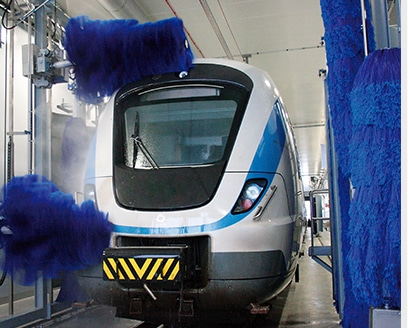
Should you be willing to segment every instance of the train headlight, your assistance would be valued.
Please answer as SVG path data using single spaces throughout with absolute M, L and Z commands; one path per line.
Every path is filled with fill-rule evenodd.
M 232 214 L 237 214 L 246 212 L 250 210 L 258 200 L 262 194 L 267 184 L 267 179 L 249 179 L 245 184 L 237 201 L 234 206 L 233 211 L 232 209 Z

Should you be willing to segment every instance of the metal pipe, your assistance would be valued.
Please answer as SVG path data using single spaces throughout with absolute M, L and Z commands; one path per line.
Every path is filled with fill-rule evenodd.
M 5 105 L 4 128 L 4 141 L 5 149 L 4 157 L 7 163 L 4 168 L 4 177 L 5 183 L 9 181 L 13 173 L 11 171 L 14 165 L 12 155 L 12 150 L 11 146 L 13 139 L 12 130 L 13 132 L 13 115 L 14 81 L 14 67 L 13 63 L 14 49 L 14 30 L 7 30 L 7 35 L 5 61 Z M 14 315 L 14 284 L 13 279 L 10 279 L 8 295 L 8 311 L 9 315 Z M 12 21 L 14 17 L 14 3 L 10 3 L 8 20 Z M 7 128 L 9 135 L 9 140 L 7 143 Z
M 33 130 L 34 122 L 33 99 L 33 87 L 32 83 L 31 74 L 34 70 L 34 64 L 31 55 L 28 58 L 29 75 L 28 76 L 28 100 L 27 104 L 28 110 L 28 166 L 28 173 L 33 175 L 34 171 L 34 137 Z M 29 54 L 31 54 L 33 46 L 32 47 L 33 37 L 32 18 L 30 15 L 27 22 L 27 29 L 29 50 Z
M 34 140 L 34 163 L 35 173 L 44 176 L 49 179 L 51 178 L 51 137 L 50 133 L 51 125 L 51 114 L 47 104 L 47 96 L 46 89 L 35 86 L 34 91 Z M 47 32 L 47 19 L 46 8 L 42 7 L 35 15 L 35 43 L 40 49 L 44 49 L 48 47 Z
M 332 271 L 333 275 L 332 279 L 333 293 L 333 298 L 336 300 L 340 319 L 344 319 L 345 290 L 344 283 L 344 268 L 342 248 L 342 235 L 341 208 L 339 188 L 340 177 L 339 176 L 338 161 L 334 141 L 334 134 L 332 126 L 332 121 L 328 101 L 328 90 L 327 81 L 325 78 L 324 84 L 325 113 L 328 118 L 327 133 L 328 155 L 332 164 L 329 171 L 329 190 L 330 206 L 331 228 L 332 260 Z
M 224 51 L 227 57 L 227 58 L 232 60 L 233 58 L 232 54 L 222 33 L 214 16 L 206 0 L 199 0 L 200 3 L 212 27 Z
M 47 90 L 36 85 L 34 88 L 34 170 L 36 174 L 51 179 L 51 111 L 47 103 Z M 42 310 L 45 318 L 49 319 L 51 316 L 50 292 L 51 294 L 51 280 L 43 277 L 42 272 L 38 272 L 38 278 L 35 283 L 35 307 Z M 46 49 L 48 46 L 47 31 L 47 14 L 46 7 L 42 6 L 35 14 L 35 44 L 41 49 Z
M 45 0 L 45 1 L 36 7 L 35 7 L 24 15 L 20 20 L 21 21 L 18 21 L 17 25 L 21 22 L 25 20 L 28 17 L 32 15 L 30 14 L 34 14 L 44 6 L 50 1 L 52 0 Z
M 326 126 L 326 123 L 322 122 L 315 122 L 317 123 L 312 123 L 296 124 L 292 125 L 292 127 L 293 129 L 306 128 L 323 127 Z
M 397 12 L 398 30 L 398 38 L 399 42 L 398 43 L 400 48 L 401 46 L 401 5 L 400 0 L 396 0 Z
M 14 176 L 14 46 L 14 29 L 9 30 L 8 65 L 9 63 L 8 72 L 8 78 L 7 82 L 9 86 L 7 96 L 8 100 L 7 104 L 8 118 L 8 139 L 9 139 L 7 147 L 7 182 Z M 9 17 L 11 22 L 14 18 L 14 3 L 11 3 Z
M 151 298 L 155 301 L 157 300 L 157 298 L 146 284 L 143 284 L 143 287 L 147 292 Z
M 52 66 L 52 67 L 57 69 L 62 68 L 66 68 L 73 67 L 72 61 L 71 63 L 69 60 L 63 60 L 65 61 L 61 61 L 55 62 Z
M 34 14 L 39 10 L 44 7 L 47 3 L 51 1 L 52 0 L 45 0 L 45 1 L 36 7 L 35 7 L 29 11 L 20 19 L 15 23 L 12 25 L 8 27 L 8 29 L 12 29 L 16 27 L 27 18 L 33 14 Z
M 371 8 L 372 18 L 371 22 L 373 26 L 374 30 L 374 37 L 376 44 L 376 49 L 390 48 L 389 26 L 388 19 L 388 6 L 386 0 L 369 0 Z
M 368 47 L 367 28 L 367 17 L 366 13 L 365 0 L 362 0 L 360 1 L 361 5 L 362 25 L 363 35 L 364 48 L 364 52 L 365 56 L 367 56 L 369 52 Z
M 7 156 L 6 150 L 7 148 L 6 138 L 7 124 L 6 126 L 7 118 L 7 110 L 6 112 L 7 104 L 7 96 L 5 96 L 4 99 L 4 109 L 3 126 L 3 130 L 2 130 L 4 134 L 3 137 L 3 159 L 4 163 L 5 163 Z M 7 76 L 8 78 L 8 49 L 7 44 L 8 46 L 7 38 L 8 34 L 6 31 L 5 48 L 5 53 L 4 74 L 4 94 L 7 95 L 8 89 Z M 6 179 L 7 173 L 6 169 L 6 165 L 4 165 L 3 168 L 3 185 L 7 182 Z

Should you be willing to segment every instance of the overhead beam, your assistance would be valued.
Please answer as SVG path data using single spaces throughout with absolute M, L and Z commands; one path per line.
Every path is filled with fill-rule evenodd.
M 233 59 L 233 56 L 222 33 L 216 20 L 206 0 L 199 0 L 200 3 L 210 23 L 210 24 L 218 39 L 228 59 Z

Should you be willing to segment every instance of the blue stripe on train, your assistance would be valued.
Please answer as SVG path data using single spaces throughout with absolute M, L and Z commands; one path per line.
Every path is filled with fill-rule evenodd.
M 268 182 L 271 183 L 273 176 L 273 172 L 276 172 L 283 152 L 286 140 L 285 128 L 275 106 L 271 114 L 267 125 L 251 166 L 247 179 L 259 177 L 258 172 L 268 173 L 271 177 Z M 192 226 L 170 227 L 156 228 L 158 227 L 139 227 L 115 225 L 114 232 L 120 233 L 146 235 L 152 234 L 155 235 L 175 235 L 208 232 L 222 229 L 232 225 L 242 220 L 257 207 L 254 207 L 249 213 L 237 214 L 234 215 L 230 213 L 219 220 L 215 222 L 207 224 Z

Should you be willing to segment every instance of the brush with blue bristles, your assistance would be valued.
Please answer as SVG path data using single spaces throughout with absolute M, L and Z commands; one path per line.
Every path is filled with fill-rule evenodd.
M 73 63 L 77 88 L 76 92 L 79 97 L 91 103 L 98 103 L 103 97 L 112 95 L 114 91 L 128 83 L 139 80 L 143 77 L 175 72 L 187 71 L 192 67 L 193 55 L 184 32 L 182 19 L 172 18 L 150 23 L 139 24 L 137 20 L 92 20 L 85 16 L 80 16 L 70 19 L 66 27 L 66 35 L 64 44 L 69 60 Z
M 0 211 L 2 217 L 1 224 L 2 245 L 6 254 L 1 265 L 14 279 L 24 285 L 31 285 L 36 281 L 38 272 L 42 272 L 44 278 L 55 278 L 63 271 L 69 271 L 82 269 L 101 262 L 103 250 L 108 247 L 112 225 L 108 220 L 106 214 L 97 210 L 91 200 L 77 205 L 72 195 L 59 191 L 55 184 L 44 177 L 36 175 L 29 175 L 14 178 L 3 187 L 4 198 Z

